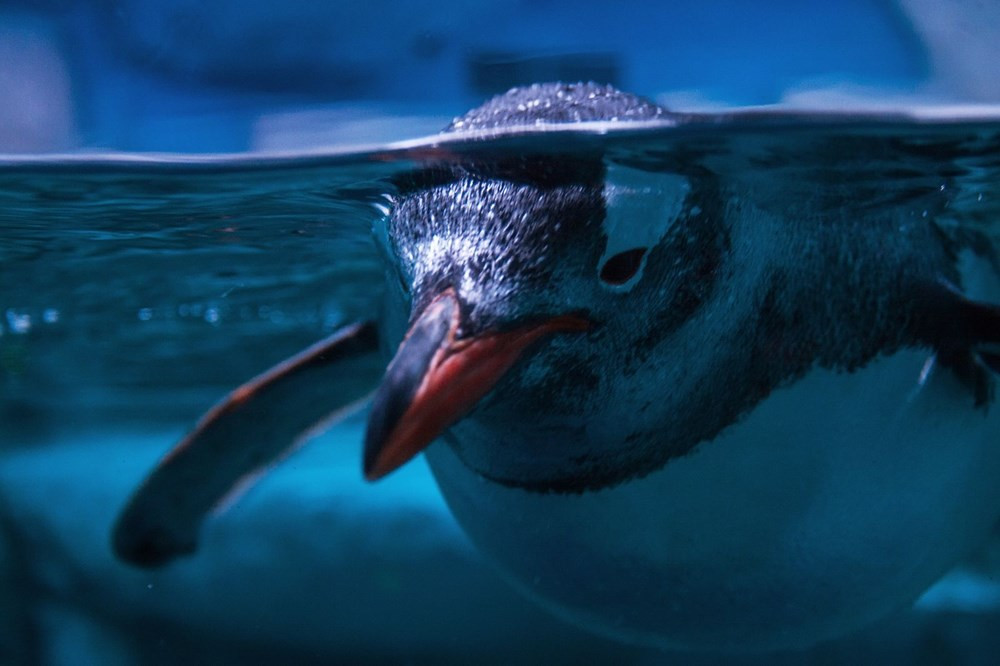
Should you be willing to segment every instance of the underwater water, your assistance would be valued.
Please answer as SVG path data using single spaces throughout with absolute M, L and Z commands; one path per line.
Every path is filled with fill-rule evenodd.
M 510 587 L 476 551 L 451 516 L 422 461 L 375 485 L 363 483 L 360 470 L 361 415 L 341 424 L 297 453 L 206 527 L 198 554 L 161 570 L 141 571 L 115 561 L 108 546 L 110 523 L 150 466 L 226 391 L 350 321 L 379 316 L 386 277 L 371 229 L 382 222 L 393 176 L 421 166 L 528 154 L 601 155 L 607 164 L 655 174 L 708 172 L 739 185 L 760 209 L 798 219 L 821 219 L 832 211 L 862 219 L 892 214 L 904 224 L 936 224 L 948 235 L 1000 243 L 1000 123 L 993 112 L 848 115 L 748 113 L 688 117 L 682 123 L 588 124 L 567 128 L 442 137 L 377 147 L 299 154 L 190 157 L 118 155 L 0 159 L 0 520 L 4 594 L 0 602 L 0 657 L 13 663 L 169 663 L 197 657 L 221 664 L 264 661 L 376 663 L 570 663 L 583 659 L 624 663 L 715 663 L 710 655 L 674 655 L 598 637 L 550 615 Z M 995 536 L 912 607 L 861 633 L 796 655 L 730 657 L 736 663 L 880 661 L 988 663 L 1000 637 L 1000 547 Z

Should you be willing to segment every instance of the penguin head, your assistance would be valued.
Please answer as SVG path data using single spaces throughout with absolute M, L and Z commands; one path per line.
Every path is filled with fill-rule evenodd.
M 549 315 L 576 312 L 585 318 L 591 305 L 583 294 L 601 254 L 599 237 L 604 215 L 602 191 L 603 171 L 598 160 L 581 160 L 568 170 L 552 160 L 544 158 L 524 163 L 478 165 L 448 174 L 422 174 L 447 181 L 404 193 L 386 225 L 398 283 L 410 299 L 413 313 L 421 312 L 440 294 L 451 289 L 461 306 L 461 319 L 456 334 L 460 337 L 509 328 L 516 323 Z
M 682 284 L 687 264 L 667 260 L 690 235 L 676 233 L 675 220 L 700 208 L 686 176 L 655 174 L 605 163 L 601 155 L 538 154 L 427 169 L 400 179 L 395 206 L 386 221 L 385 240 L 390 258 L 390 290 L 397 310 L 409 312 L 401 342 L 374 400 L 365 446 L 365 476 L 374 480 L 397 467 L 443 433 L 465 463 L 485 477 L 510 485 L 546 491 L 603 487 L 649 470 L 647 443 L 640 436 L 628 440 L 614 422 L 633 408 L 625 389 L 646 348 L 658 340 L 663 318 L 649 317 L 650 305 L 684 295 Z M 604 86 L 552 84 L 511 91 L 452 123 L 451 131 L 536 123 L 660 117 L 665 111 L 641 99 Z

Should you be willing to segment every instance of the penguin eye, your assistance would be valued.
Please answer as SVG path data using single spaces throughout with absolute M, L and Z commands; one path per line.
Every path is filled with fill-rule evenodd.
M 621 285 L 627 282 L 637 273 L 647 249 L 643 248 L 634 248 L 614 255 L 607 260 L 602 267 L 599 274 L 601 280 L 611 285 Z

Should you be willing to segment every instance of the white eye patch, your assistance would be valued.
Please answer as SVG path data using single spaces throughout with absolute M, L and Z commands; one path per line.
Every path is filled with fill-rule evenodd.
M 651 248 L 659 243 L 678 217 L 691 187 L 687 178 L 673 173 L 656 173 L 613 164 L 608 164 L 603 194 L 606 208 L 603 230 L 607 239 L 607 245 L 598 265 L 599 274 L 605 275 L 607 262 L 620 262 L 622 253 L 632 252 L 631 257 L 639 257 L 639 264 L 632 275 L 623 281 L 601 281 L 605 286 L 615 291 L 629 291 L 640 280 L 648 253 L 638 253 L 641 248 Z

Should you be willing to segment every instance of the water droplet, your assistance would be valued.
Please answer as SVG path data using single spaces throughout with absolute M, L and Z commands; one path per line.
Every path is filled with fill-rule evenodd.
M 153 313 L 150 308 L 141 308 L 137 314 L 137 318 L 141 321 L 148 321 L 152 319 Z
M 55 308 L 46 308 L 43 312 L 43 321 L 48 324 L 53 324 L 58 322 L 60 315 L 59 310 Z
M 214 325 L 218 324 L 220 318 L 220 314 L 218 308 L 214 307 L 210 307 L 205 310 L 204 316 L 204 320 L 209 323 Z

